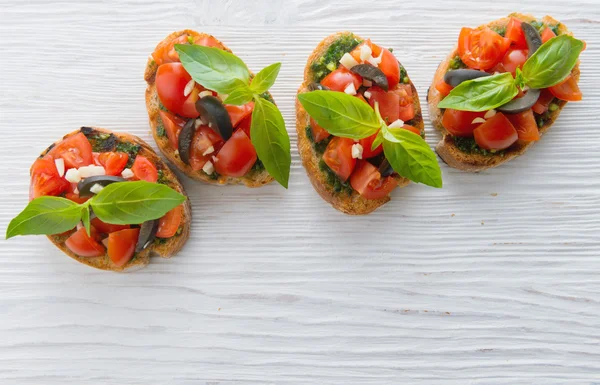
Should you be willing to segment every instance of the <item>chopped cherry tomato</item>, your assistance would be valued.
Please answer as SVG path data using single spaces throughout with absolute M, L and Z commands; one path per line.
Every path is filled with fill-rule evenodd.
M 475 29 L 464 27 L 460 33 L 458 45 L 458 50 L 461 58 L 464 63 L 471 68 L 485 70 L 493 68 L 503 57 L 510 45 L 511 40 L 503 37 L 487 27 Z
M 72 201 L 80 204 L 85 202 L 91 198 L 92 197 L 80 197 L 78 192 L 77 189 L 77 183 L 70 183 L 70 187 L 69 188 L 65 194 L 65 198 L 66 198 Z
M 101 244 L 94 239 L 94 231 L 92 226 L 91 231 L 92 237 L 88 236 L 86 232 L 85 228 L 82 227 L 71 235 L 65 242 L 65 244 L 69 250 L 78 255 L 84 257 L 94 257 L 101 256 L 105 254 L 105 249 L 102 244 Z
M 527 61 L 528 57 L 528 49 L 510 49 L 507 53 L 502 60 L 501 64 L 504 70 L 499 72 L 511 72 L 513 76 L 515 76 L 517 68 L 522 68 L 523 64 Z
M 232 126 L 235 127 L 246 117 L 252 113 L 254 105 L 254 102 L 250 102 L 242 106 L 228 105 L 224 105 L 229 114 L 231 121 Z
M 121 152 L 106 152 L 98 154 L 98 160 L 101 165 L 105 168 L 106 175 L 119 176 L 127 164 L 129 157 L 127 153 Z
M 358 75 L 350 71 L 344 67 L 340 67 L 329 74 L 321 81 L 321 84 L 329 88 L 333 91 L 344 92 L 347 86 L 352 82 L 357 90 L 362 84 L 362 78 Z
M 360 58 L 361 52 L 361 47 L 364 45 L 368 45 L 371 49 L 372 53 L 371 54 L 372 57 L 378 57 L 381 53 L 382 48 L 376 44 L 372 43 L 370 39 L 368 39 L 364 41 L 364 42 L 360 44 L 350 53 L 356 61 L 360 63 L 364 61 Z
M 311 117 L 310 120 L 310 125 L 313 138 L 316 143 L 317 143 L 329 137 L 330 136 L 329 132 L 319 125 L 318 125 L 316 121 Z
M 548 88 L 553 95 L 559 99 L 567 101 L 578 101 L 582 100 L 582 94 L 579 88 L 576 80 L 570 74 L 564 81 L 554 86 Z
M 536 141 L 540 138 L 537 124 L 532 110 L 530 109 L 523 112 L 515 114 L 507 114 L 506 116 L 512 124 L 516 130 L 518 135 L 519 140 L 528 141 Z
M 338 137 L 334 137 L 329 143 L 323 155 L 323 160 L 329 167 L 342 181 L 346 181 L 349 177 L 354 169 L 356 163 L 356 159 L 352 157 L 352 147 L 354 143 L 353 139 Z
M 503 113 L 497 113 L 495 115 L 477 127 L 473 132 L 476 143 L 482 148 L 489 150 L 500 150 L 508 148 L 517 141 L 518 137 L 517 131 Z
M 387 123 L 391 123 L 400 118 L 400 110 L 401 98 L 399 93 L 393 92 L 387 92 L 377 86 L 373 86 L 368 89 L 368 91 L 371 95 L 369 99 L 369 103 L 374 109 L 376 101 L 378 103 L 381 116 Z
M 188 43 L 188 34 L 184 34 L 173 39 L 168 41 L 164 40 L 159 43 L 152 54 L 152 56 L 157 65 L 159 66 L 165 63 L 177 62 L 179 59 L 178 53 L 175 51 L 174 46 L 176 44 L 184 44 Z
M 556 37 L 556 35 L 551 28 L 546 27 L 542 33 L 541 35 L 542 41 L 542 43 L 546 43 L 549 40 L 554 37 Z
M 223 140 L 220 135 L 216 133 L 213 129 L 208 126 L 200 126 L 196 131 L 193 137 L 190 153 L 190 165 L 193 170 L 197 171 L 202 169 L 206 163 L 211 159 L 213 155 L 217 154 L 225 142 Z
M 144 180 L 148 182 L 157 182 L 158 178 L 158 173 L 155 165 L 151 162 L 144 156 L 137 155 L 131 169 L 133 172 L 135 177 L 139 180 Z
M 505 37 L 509 39 L 515 47 L 520 48 L 527 48 L 527 42 L 523 31 L 521 25 L 521 20 L 511 17 L 507 25 L 506 30 Z
M 412 126 L 404 124 L 402 128 L 410 131 L 420 136 L 421 136 L 421 130 L 419 128 Z
M 64 159 L 65 169 L 76 168 L 93 164 L 94 162 L 91 144 L 83 133 L 80 132 L 68 137 L 59 143 L 47 153 L 51 156 L 55 159 L 60 158 Z
M 109 234 L 118 231 L 131 228 L 130 227 L 130 225 L 123 225 L 109 224 L 102 221 L 98 218 L 96 217 L 91 220 L 91 225 L 99 232 L 105 234 Z
M 538 114 L 542 114 L 546 112 L 548 109 L 550 104 L 554 98 L 554 95 L 547 89 L 543 89 L 541 92 L 540 96 L 537 101 L 532 108 L 533 111 Z
M 30 171 L 31 176 L 30 185 L 30 201 L 41 196 L 57 196 L 68 190 L 71 186 L 70 183 L 63 178 L 59 176 L 54 160 L 51 156 L 45 156 L 47 157 L 37 159 L 33 164 Z
M 167 238 L 171 237 L 175 235 L 178 229 L 182 219 L 183 215 L 183 206 L 180 205 L 171 210 L 166 214 L 160 218 L 158 228 L 156 233 L 156 237 L 161 238 Z
M 382 55 L 380 64 L 378 66 L 381 71 L 385 74 L 388 81 L 388 86 L 390 90 L 394 89 L 399 83 L 400 78 L 400 74 L 399 63 L 395 56 L 390 51 L 386 49 L 382 49 L 383 54 Z
M 372 145 L 379 131 L 378 132 L 366 138 L 360 139 L 359 142 L 363 149 L 362 155 L 362 159 L 367 159 L 378 155 L 382 153 L 383 149 L 382 145 L 377 146 L 374 151 L 372 149 Z
M 194 39 L 194 44 L 199 45 L 210 47 L 214 47 L 216 48 L 223 49 L 224 48 L 222 44 L 215 38 L 214 37 L 209 35 L 210 36 L 195 36 Z
M 376 167 L 367 161 L 359 160 L 353 173 L 350 178 L 350 183 L 353 189 L 357 191 L 360 195 L 366 199 L 380 199 L 390 194 L 397 185 L 397 181 L 392 176 L 382 177 L 380 173 Z
M 472 137 L 475 129 L 480 124 L 476 123 L 472 123 L 475 118 L 483 118 L 486 112 L 478 112 L 462 111 L 450 109 L 445 109 L 442 119 L 442 126 L 452 135 L 463 137 Z
M 198 94 L 201 88 L 198 84 L 189 95 L 185 96 L 184 92 L 186 85 L 190 82 L 191 77 L 186 71 L 181 63 L 169 63 L 159 66 L 156 75 L 156 85 L 158 97 L 164 106 L 170 111 L 187 118 L 195 118 L 199 116 L 199 112 L 195 109 L 195 103 L 198 99 Z
M 239 122 L 236 128 L 236 129 L 240 129 L 244 131 L 249 138 L 251 138 L 251 126 L 252 114 L 249 114 Z
M 129 229 L 125 229 L 108 234 L 108 255 L 114 265 L 121 267 L 131 260 L 134 254 L 139 235 L 140 229 L 138 228 L 133 228 Z
M 452 91 L 453 87 L 447 83 L 442 79 L 435 85 L 436 90 L 444 97 L 446 96 Z
M 390 92 L 399 95 L 400 102 L 399 115 L 399 119 L 406 122 L 414 118 L 415 114 L 412 87 L 410 84 L 400 84 Z
M 171 145 L 174 149 L 178 149 L 178 140 L 180 132 L 186 122 L 185 120 L 175 115 L 165 111 L 159 109 L 159 114 L 163 123 L 164 128 L 168 138 Z
M 222 175 L 234 177 L 241 177 L 248 173 L 256 161 L 257 157 L 256 151 L 252 144 L 250 139 L 243 130 L 237 130 L 227 142 L 223 146 L 216 157 L 216 160 L 214 165 L 217 172 Z

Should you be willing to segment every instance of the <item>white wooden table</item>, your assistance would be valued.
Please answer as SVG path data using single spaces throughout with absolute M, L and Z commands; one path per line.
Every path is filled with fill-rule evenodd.
M 200 1 L 192 2 L 98 1 L 50 4 L 43 1 L 0 1 L 0 116 L 1 150 L 0 227 L 2 231 L 27 202 L 28 168 L 43 147 L 83 124 L 130 132 L 151 141 L 143 96 L 145 85 L 142 77 L 146 58 L 159 40 L 176 29 L 191 28 L 216 34 L 256 71 L 278 60 L 284 64 L 273 92 L 287 123 L 294 148 L 290 186 L 287 191 L 277 185 L 255 190 L 206 186 L 183 178 L 194 209 L 193 233 L 183 251 L 172 260 L 154 260 L 146 269 L 132 274 L 105 273 L 74 262 L 49 244 L 45 237 L 26 237 L 0 242 L 0 384 L 12 384 L 458 384 L 600 384 L 600 81 L 600 3 L 596 0 L 578 1 L 375 1 Z M 370 216 L 355 218 L 340 214 L 323 202 L 311 188 L 296 152 L 293 102 L 307 55 L 324 36 L 339 30 L 352 30 L 394 49 L 418 88 L 422 103 L 436 66 L 454 43 L 461 25 L 477 26 L 515 10 L 553 16 L 563 21 L 589 45 L 581 59 L 583 102 L 569 104 L 552 130 L 525 155 L 501 167 L 474 176 L 442 166 L 445 186 L 441 191 L 414 184 L 393 193 L 393 201 Z M 438 140 L 425 110 L 427 141 L 433 146 Z

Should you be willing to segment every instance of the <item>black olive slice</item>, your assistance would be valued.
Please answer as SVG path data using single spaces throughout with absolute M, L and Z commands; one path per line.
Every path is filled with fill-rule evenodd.
M 143 250 L 150 245 L 150 243 L 154 240 L 158 227 L 159 220 L 151 220 L 153 221 L 148 221 L 141 223 L 139 235 L 138 240 L 135 248 L 135 252 L 139 252 Z
M 178 147 L 179 155 L 181 159 L 185 164 L 189 164 L 191 146 L 193 137 L 195 133 L 195 119 L 189 119 L 184 126 L 181 131 L 179 135 L 178 143 Z
M 227 111 L 219 99 L 213 96 L 205 96 L 198 100 L 195 105 L 203 120 L 208 121 L 210 127 L 220 134 L 221 137 L 226 141 L 230 138 L 233 132 L 233 129 L 230 117 Z
M 470 69 L 458 69 L 456 70 L 448 71 L 444 76 L 444 81 L 451 86 L 455 87 L 465 81 L 487 76 L 491 75 L 482 71 Z
M 378 170 L 383 178 L 391 175 L 395 172 L 391 165 L 390 164 L 387 159 L 384 159 L 383 161 L 378 168 Z
M 529 52 L 528 53 L 528 57 L 532 56 L 542 44 L 542 39 L 537 29 L 530 24 L 525 22 L 521 22 L 521 27 L 524 33 L 527 43 Z
M 91 176 L 82 180 L 78 182 L 77 188 L 79 192 L 79 197 L 85 197 L 95 195 L 90 190 L 96 183 L 104 187 L 112 183 L 127 181 L 124 178 L 116 176 L 102 175 L 96 176 Z
M 378 67 L 368 64 L 359 64 L 352 67 L 350 71 L 357 74 L 363 78 L 371 81 L 374 85 L 378 86 L 387 92 L 389 88 L 387 77 Z
M 330 90 L 330 88 L 321 84 L 316 82 L 312 82 L 307 87 L 309 91 L 324 90 Z
M 541 91 L 538 89 L 529 89 L 522 98 L 515 99 L 504 105 L 499 107 L 498 110 L 504 113 L 513 114 L 519 113 L 527 110 L 531 108 L 537 101 L 540 95 Z

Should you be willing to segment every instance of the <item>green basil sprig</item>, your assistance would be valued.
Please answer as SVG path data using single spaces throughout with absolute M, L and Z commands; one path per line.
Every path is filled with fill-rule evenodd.
M 274 83 L 281 67 L 281 63 L 276 63 L 266 67 L 256 74 L 252 80 L 248 69 L 242 60 L 232 54 L 217 48 L 194 45 L 186 45 L 176 44 L 175 48 L 185 69 L 196 82 L 209 89 L 229 96 L 222 102 L 226 104 L 242 105 L 254 100 L 255 106 L 251 123 L 251 140 L 257 152 L 258 158 L 262 161 L 268 173 L 284 187 L 288 187 L 291 162 L 290 141 L 281 112 L 274 104 L 261 97 Z
M 484 111 L 496 108 L 511 101 L 518 93 L 518 88 L 528 87 L 538 89 L 550 87 L 559 83 L 567 78 L 576 64 L 579 56 L 584 46 L 583 42 L 568 35 L 559 35 L 546 42 L 524 63 L 522 71 L 517 68 L 517 79 L 514 79 L 510 73 L 506 73 L 465 81 L 456 87 L 438 104 L 438 108 L 447 108 L 465 111 Z
M 357 98 L 344 93 L 319 90 L 298 95 L 299 101 L 313 119 L 321 126 L 333 135 L 358 140 L 372 135 L 378 132 L 373 148 L 382 143 L 385 156 L 394 170 L 400 175 L 418 183 L 423 183 L 433 187 L 442 188 L 441 170 L 437 161 L 437 157 L 421 136 L 404 129 L 390 129 L 379 114 L 378 109 L 373 110 L 370 106 Z
M 99 219 L 106 223 L 113 224 L 140 224 L 146 221 L 160 218 L 186 200 L 185 196 L 165 185 L 140 181 L 134 182 L 120 182 L 111 184 L 105 187 L 97 194 L 86 202 L 79 204 L 65 198 L 49 196 L 40 197 L 31 201 L 24 210 L 11 221 L 6 232 L 6 239 L 19 235 L 59 234 L 75 227 L 82 220 L 89 236 L 90 232 L 90 207 Z

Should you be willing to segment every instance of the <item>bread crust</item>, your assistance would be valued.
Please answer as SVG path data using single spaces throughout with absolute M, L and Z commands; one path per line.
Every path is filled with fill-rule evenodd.
M 431 120 L 434 127 L 441 132 L 442 136 L 436 147 L 436 153 L 451 167 L 470 172 L 477 172 L 498 166 L 522 154 L 536 142 L 530 142 L 518 141 L 500 154 L 470 154 L 462 151 L 457 147 L 453 138 L 442 125 L 442 111 L 437 107 L 442 98 L 435 85 L 442 80 L 449 67 L 451 60 L 458 55 L 458 49 L 456 45 L 446 58 L 440 64 L 435 74 L 427 95 L 428 106 Z M 529 22 L 537 20 L 534 16 L 518 13 L 512 13 L 506 17 L 491 22 L 482 26 L 495 27 L 505 27 L 512 16 L 524 21 Z M 567 102 L 562 100 L 557 103 L 559 107 L 556 111 L 550 113 L 549 118 L 539 130 L 540 136 L 547 132 L 557 119 Z M 558 24 L 560 34 L 572 34 L 563 23 L 561 23 L 549 16 L 545 16 L 542 21 L 547 24 Z M 572 71 L 572 75 L 578 82 L 580 75 L 579 62 Z
M 170 258 L 174 255 L 183 247 L 189 236 L 191 224 L 191 206 L 188 198 L 183 205 L 183 212 L 181 228 L 181 234 L 167 239 L 161 244 L 154 242 L 141 252 L 135 254 L 134 258 L 125 265 L 121 267 L 115 266 L 111 261 L 107 254 L 99 257 L 82 257 L 77 255 L 67 248 L 65 244 L 66 239 L 74 232 L 73 230 L 59 235 L 47 235 L 48 239 L 57 247 L 66 254 L 79 262 L 98 269 L 118 272 L 133 271 L 137 270 L 145 266 L 149 263 L 151 255 L 158 255 L 163 258 Z M 138 155 L 144 156 L 151 162 L 156 165 L 158 169 L 162 170 L 164 178 L 169 181 L 169 186 L 187 197 L 184 189 L 177 177 L 168 166 L 154 151 L 149 144 L 138 137 L 130 134 L 113 132 L 107 129 L 96 127 L 89 127 L 98 132 L 106 133 L 115 135 L 120 141 L 137 144 L 140 148 Z M 40 157 L 44 156 L 52 147 L 67 138 L 80 132 L 80 130 L 76 130 L 66 135 L 41 153 Z
M 351 215 L 362 215 L 370 213 L 391 200 L 389 195 L 383 198 L 375 200 L 366 199 L 353 190 L 351 195 L 335 192 L 332 186 L 328 183 L 325 175 L 319 168 L 320 157 L 316 152 L 311 141 L 307 136 L 305 128 L 310 124 L 310 117 L 296 97 L 296 126 L 298 151 L 307 174 L 314 188 L 321 197 L 339 211 Z M 312 77 L 311 64 L 325 54 L 328 48 L 341 36 L 352 32 L 338 32 L 327 37 L 320 42 L 308 58 L 304 73 L 304 80 L 297 93 L 298 95 L 308 91 L 308 86 L 311 82 Z M 414 126 L 423 132 L 424 125 L 417 91 L 413 83 L 409 81 L 413 94 L 413 98 L 416 114 L 414 120 Z M 399 187 L 406 187 L 410 181 L 406 178 L 395 176 Z M 365 40 L 357 35 L 353 34 L 358 39 Z
M 157 134 L 157 128 L 160 122 L 159 109 L 160 102 L 157 94 L 155 82 L 155 77 L 158 67 L 151 56 L 149 56 L 145 70 L 144 77 L 147 83 L 145 94 L 146 103 L 152 135 L 160 151 L 169 161 L 174 166 L 190 178 L 207 183 L 219 185 L 224 185 L 243 184 L 248 187 L 260 187 L 270 183 L 275 180 L 265 169 L 260 172 L 251 172 L 242 177 L 230 177 L 221 175 L 215 180 L 201 170 L 197 171 L 193 170 L 189 165 L 183 162 L 179 156 L 171 146 L 167 137 L 162 137 Z M 171 33 L 162 41 L 170 41 L 184 34 L 196 37 L 215 37 L 205 33 L 201 33 L 187 29 Z M 222 42 L 215 38 L 223 47 L 224 50 L 231 53 L 231 50 L 225 46 Z

